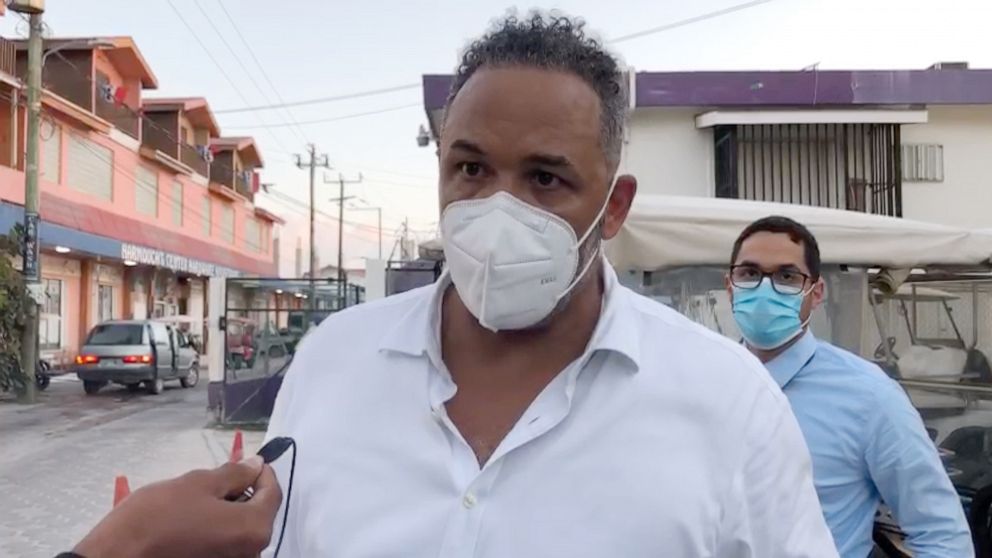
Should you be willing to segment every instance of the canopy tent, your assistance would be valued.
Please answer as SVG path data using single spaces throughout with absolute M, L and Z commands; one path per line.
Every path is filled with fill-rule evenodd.
M 624 226 L 616 237 L 607 244 L 607 255 L 616 268 L 648 271 L 682 266 L 728 264 L 735 239 L 748 224 L 763 217 L 777 215 L 789 217 L 807 226 L 817 238 L 823 263 L 896 269 L 907 269 L 931 266 L 966 266 L 989 265 L 992 258 L 992 231 L 969 230 L 903 219 L 835 209 L 777 203 L 715 198 L 638 195 Z

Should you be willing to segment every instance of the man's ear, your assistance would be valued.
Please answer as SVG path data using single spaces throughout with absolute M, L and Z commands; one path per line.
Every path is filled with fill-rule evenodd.
M 637 191 L 637 179 L 631 175 L 622 175 L 616 178 L 616 182 L 611 196 L 607 203 L 606 211 L 604 215 L 602 233 L 604 239 L 609 240 L 618 234 L 626 219 Z
M 821 276 L 816 282 L 810 292 L 811 307 L 811 311 L 814 311 L 822 305 L 826 297 L 826 288 L 825 283 Z

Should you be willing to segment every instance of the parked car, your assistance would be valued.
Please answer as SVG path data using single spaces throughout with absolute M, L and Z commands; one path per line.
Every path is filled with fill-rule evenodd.
M 92 395 L 111 382 L 126 386 L 131 391 L 138 391 L 143 384 L 150 395 L 162 393 L 165 381 L 176 380 L 185 388 L 194 387 L 199 381 L 199 356 L 186 336 L 171 325 L 153 320 L 132 320 L 128 321 L 108 321 L 97 325 L 90 332 L 76 360 L 75 372 L 83 382 L 85 393 Z

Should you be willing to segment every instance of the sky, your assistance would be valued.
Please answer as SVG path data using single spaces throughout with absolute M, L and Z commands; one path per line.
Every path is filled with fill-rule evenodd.
M 461 48 L 509 10 L 554 9 L 582 18 L 603 38 L 620 37 L 742 4 L 745 0 L 565 0 L 534 5 L 490 0 L 366 0 L 361 2 L 336 0 L 46 0 L 45 21 L 52 36 L 131 35 L 158 78 L 160 89 L 143 92 L 145 97 L 204 96 L 215 111 L 314 99 L 418 84 L 423 74 L 452 72 Z M 337 183 L 324 184 L 323 172 L 328 180 L 364 178 L 361 183 L 347 185 L 345 210 L 344 259 L 347 267 L 361 267 L 361 258 L 376 257 L 378 246 L 376 211 L 355 208 L 382 207 L 384 257 L 389 255 L 405 218 L 412 237 L 424 241 L 437 234 L 437 163 L 433 148 L 420 148 L 415 141 L 419 125 L 427 125 L 419 86 L 387 93 L 281 109 L 216 114 L 224 135 L 252 135 L 257 139 L 265 164 L 261 179 L 280 194 L 260 195 L 256 203 L 286 218 L 281 230 L 282 274 L 293 274 L 293 254 L 299 238 L 307 251 L 308 172 L 295 167 L 293 155 L 305 153 L 307 143 L 315 143 L 319 154 L 326 153 L 333 170 L 318 172 L 316 245 L 321 266 L 337 259 Z M 719 17 L 609 45 L 614 53 L 636 70 L 661 71 L 777 69 L 797 70 L 817 63 L 821 69 L 922 69 L 937 61 L 968 61 L 972 68 L 992 68 L 992 1 L 977 0 L 770 0 Z M 0 19 L 0 34 L 8 37 L 25 36 L 28 26 L 12 14 Z

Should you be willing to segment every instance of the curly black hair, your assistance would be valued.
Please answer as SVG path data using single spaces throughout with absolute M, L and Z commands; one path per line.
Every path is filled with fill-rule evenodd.
M 511 14 L 497 21 L 488 33 L 471 43 L 464 52 L 455 74 L 446 104 L 446 111 L 467 81 L 482 67 L 526 66 L 564 71 L 580 77 L 595 91 L 600 100 L 602 125 L 601 142 L 608 161 L 614 165 L 619 162 L 628 106 L 628 88 L 618 60 L 605 49 L 600 41 L 585 34 L 585 21 L 553 13 L 546 14 L 534 11 L 524 20 Z

